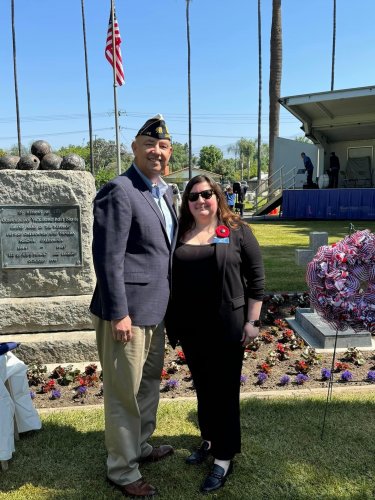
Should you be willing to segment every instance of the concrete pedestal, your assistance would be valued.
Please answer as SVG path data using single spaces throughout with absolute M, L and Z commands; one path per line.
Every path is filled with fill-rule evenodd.
M 320 316 L 309 308 L 297 308 L 295 318 L 287 318 L 286 320 L 292 329 L 309 345 L 314 348 L 321 349 L 333 349 L 335 344 L 336 330 L 330 327 L 326 322 L 322 320 Z M 368 331 L 356 332 L 351 329 L 338 332 L 337 343 L 337 348 L 346 348 L 350 347 L 365 348 L 373 348 L 372 339 L 371 335 Z

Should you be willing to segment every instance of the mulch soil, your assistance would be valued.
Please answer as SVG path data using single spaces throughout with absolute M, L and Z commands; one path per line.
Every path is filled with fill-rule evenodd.
M 260 335 L 245 353 L 241 381 L 241 392 L 253 392 L 266 393 L 270 391 L 288 391 L 304 388 L 308 389 L 328 387 L 328 381 L 322 377 L 322 369 L 331 370 L 332 353 L 318 354 L 307 346 L 290 329 L 284 318 L 294 316 L 296 307 L 309 307 L 307 294 L 296 294 L 292 296 L 284 293 L 265 297 L 261 318 L 263 325 L 260 330 Z M 28 376 L 31 394 L 36 408 L 56 408 L 98 404 L 103 403 L 103 394 L 100 371 L 93 365 L 88 365 L 84 372 L 74 371 L 72 366 L 67 365 L 57 366 L 52 373 L 48 373 L 44 365 L 29 366 Z M 375 351 L 363 351 L 354 349 L 337 353 L 333 378 L 334 386 L 347 386 L 371 384 L 368 374 L 375 379 Z M 160 391 L 161 398 L 191 397 L 195 395 L 194 385 L 180 346 L 174 349 L 166 343 L 164 368 L 161 376 Z

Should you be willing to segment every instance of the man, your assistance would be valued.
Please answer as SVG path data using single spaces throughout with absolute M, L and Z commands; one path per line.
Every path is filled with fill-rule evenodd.
M 245 195 L 246 191 L 240 182 L 234 182 L 233 185 L 233 192 L 236 196 L 236 201 L 234 206 L 236 212 L 239 211 L 241 219 L 243 216 L 244 205 Z
M 161 178 L 172 152 L 171 139 L 163 117 L 158 115 L 145 122 L 132 144 L 134 161 L 129 170 L 108 183 L 98 192 L 94 202 L 93 255 L 97 283 L 90 307 L 97 336 L 98 351 L 103 370 L 105 421 L 105 438 L 108 455 L 107 462 L 107 476 L 110 483 L 118 487 L 125 496 L 142 497 L 153 496 L 157 490 L 142 478 L 139 468 L 139 463 L 159 460 L 173 453 L 173 448 L 167 444 L 154 448 L 147 442 L 155 428 L 165 341 L 163 320 L 169 299 L 171 255 L 175 243 L 177 222 L 176 214 L 172 202 L 172 190 Z
M 335 152 L 331 152 L 330 160 L 329 177 L 329 188 L 337 188 L 338 186 L 338 179 L 340 167 L 340 163 L 339 159 L 335 154 Z
M 307 186 L 312 188 L 313 184 L 312 178 L 314 167 L 310 158 L 303 152 L 301 154 L 307 174 Z

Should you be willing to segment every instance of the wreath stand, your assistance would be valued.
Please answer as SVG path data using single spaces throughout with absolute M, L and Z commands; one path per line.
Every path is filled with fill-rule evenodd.
M 338 329 L 336 329 L 336 331 L 334 347 L 332 358 L 331 368 L 329 382 L 328 380 L 328 385 L 327 396 L 325 406 L 322 426 L 321 435 L 321 439 L 323 440 L 325 428 L 326 419 L 328 410 L 328 405 L 332 398 L 333 388 L 333 377 L 336 355 L 337 342 L 338 334 Z

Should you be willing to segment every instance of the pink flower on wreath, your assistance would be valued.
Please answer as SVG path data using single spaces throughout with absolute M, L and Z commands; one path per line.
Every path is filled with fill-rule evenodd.
M 217 237 L 221 238 L 225 238 L 229 236 L 230 235 L 230 231 L 228 227 L 224 225 L 219 225 L 216 229 L 216 233 Z

